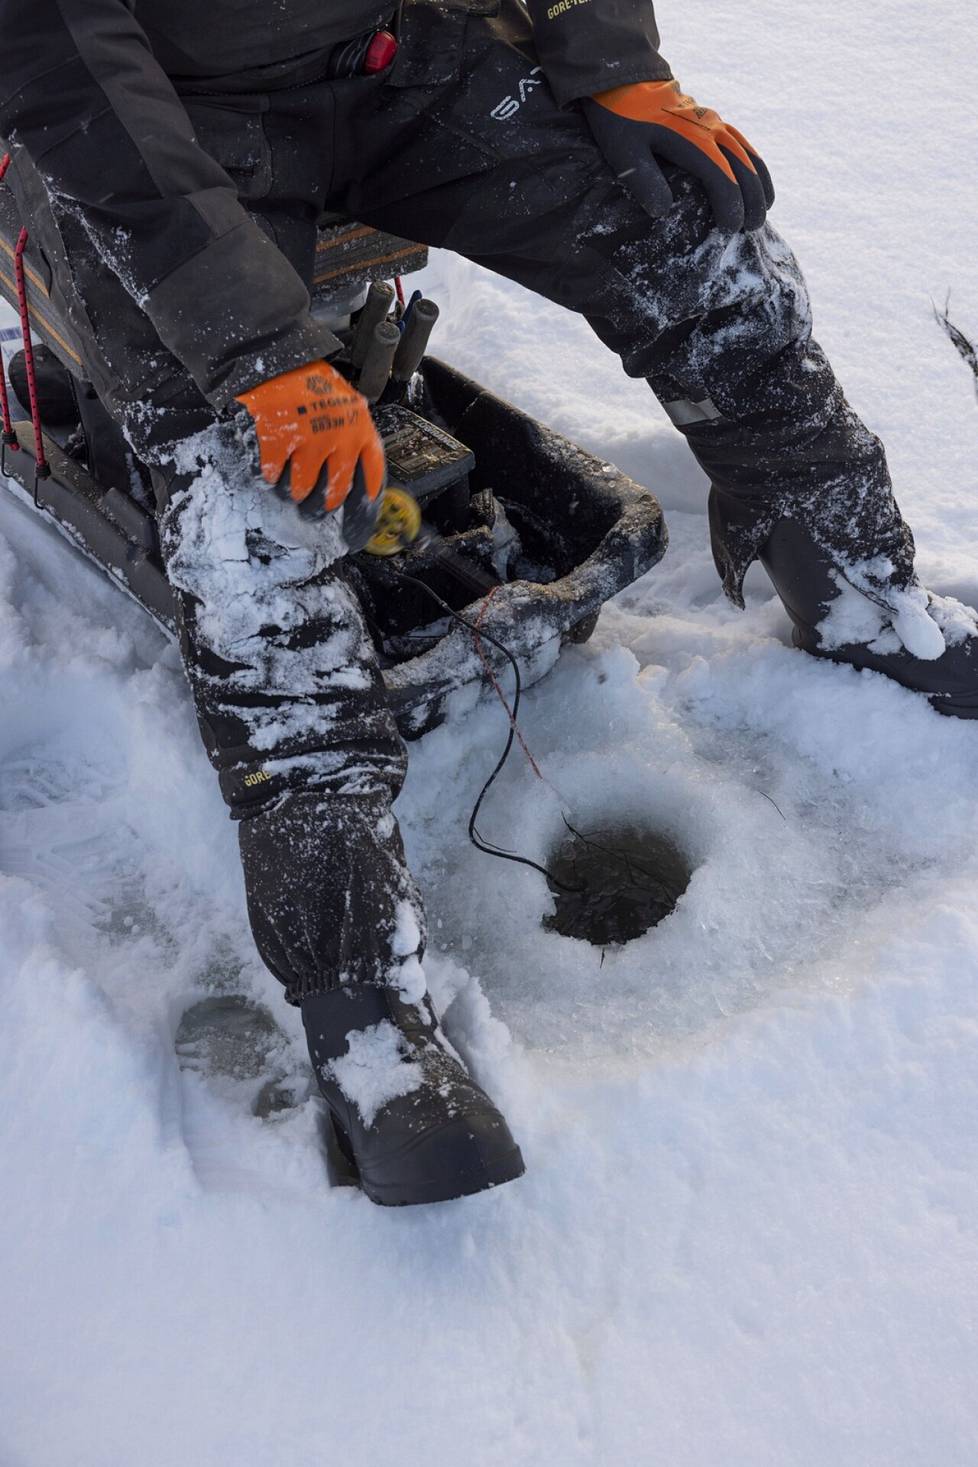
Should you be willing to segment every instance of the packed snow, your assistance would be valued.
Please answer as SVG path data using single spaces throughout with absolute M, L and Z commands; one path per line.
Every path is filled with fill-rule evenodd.
M 604 612 L 592 643 L 570 651 L 524 701 L 523 732 L 550 785 L 514 756 L 486 804 L 484 833 L 539 860 L 562 835 L 561 800 L 585 823 L 641 819 L 679 844 L 694 872 L 675 912 L 641 940 L 603 952 L 541 927 L 552 898 L 536 873 L 479 855 L 466 841 L 467 813 L 505 738 L 505 715 L 491 699 L 416 743 L 398 812 L 430 912 L 429 982 L 450 1039 L 506 1111 L 528 1162 L 524 1180 L 456 1204 L 388 1211 L 326 1183 L 312 1103 L 263 1121 L 177 1061 L 172 1044 L 182 1012 L 209 992 L 249 993 L 277 1014 L 301 1062 L 301 1024 L 253 953 L 234 835 L 199 741 L 177 654 L 137 608 L 19 505 L 0 497 L 0 993 L 0 1259 L 0 1461 L 7 1467 L 299 1467 L 312 1462 L 357 1467 L 619 1467 L 973 1467 L 978 1455 L 978 725 L 942 718 L 899 686 L 793 652 L 786 618 L 758 567 L 748 576 L 744 614 L 724 602 L 709 554 L 703 480 L 665 416 L 577 321 L 456 259 L 436 255 L 422 283 L 443 307 L 436 346 L 443 355 L 651 486 L 664 502 L 673 539 L 666 560 Z M 780 194 L 772 217 L 798 251 L 814 296 L 817 332 L 861 413 L 884 439 L 925 582 L 942 596 L 978 606 L 978 425 L 972 376 L 933 318 L 932 300 L 978 338 L 974 89 L 978 52 L 973 0 L 801 6 L 760 0 L 748 10 L 658 0 L 665 52 L 688 89 L 735 121 L 765 154 Z

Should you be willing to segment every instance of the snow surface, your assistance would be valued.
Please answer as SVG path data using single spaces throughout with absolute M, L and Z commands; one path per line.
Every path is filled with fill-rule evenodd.
M 260 1123 L 178 1070 L 171 1043 L 183 1008 L 221 981 L 274 1007 L 301 1055 L 300 1029 L 250 947 L 235 840 L 199 742 L 176 656 L 132 606 L 14 503 L 0 501 L 0 920 L 3 1006 L 0 1030 L 0 1460 L 4 1467 L 239 1467 L 645 1464 L 670 1467 L 972 1467 L 978 1457 L 978 727 L 946 720 L 883 679 L 811 661 L 787 647 L 787 623 L 760 570 L 748 577 L 746 615 L 724 604 L 708 554 L 703 481 L 662 414 L 577 322 L 458 261 L 436 257 L 426 285 L 442 304 L 439 350 L 657 489 L 668 511 L 673 544 L 664 563 L 604 614 L 593 643 L 570 653 L 525 702 L 528 745 L 581 819 L 642 814 L 681 843 L 696 869 L 676 912 L 653 934 L 606 956 L 539 926 L 549 900 L 538 877 L 470 850 L 464 819 L 505 735 L 503 714 L 487 705 L 416 745 L 399 815 L 430 907 L 432 988 L 449 1036 L 507 1110 L 529 1165 L 524 1181 L 455 1205 L 390 1212 L 325 1184 L 311 1108 Z M 765 153 L 780 191 L 775 216 L 807 268 L 820 336 L 860 411 L 884 437 L 928 585 L 978 605 L 976 418 L 972 379 L 930 314 L 952 289 L 952 319 L 978 336 L 975 82 L 978 43 L 973 0 L 731 5 L 659 3 L 666 52 L 687 88 L 731 117 Z M 485 810 L 485 833 L 539 856 L 562 830 L 556 797 L 514 759 Z

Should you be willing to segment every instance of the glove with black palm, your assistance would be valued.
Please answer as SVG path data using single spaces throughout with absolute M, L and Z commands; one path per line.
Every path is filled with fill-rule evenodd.
M 583 99 L 584 113 L 602 153 L 623 184 L 650 215 L 658 219 L 668 213 L 675 200 L 657 159 L 671 163 L 696 177 L 706 191 L 717 227 L 729 232 L 760 229 L 774 200 L 774 189 L 766 165 L 743 136 L 710 109 L 700 107 L 675 80 L 629 84 Z
M 251 413 L 257 438 L 262 476 L 281 497 L 292 499 L 301 514 L 316 518 L 330 513 L 339 515 L 344 542 L 350 551 L 360 551 L 375 532 L 386 478 L 384 450 L 365 398 L 334 368 L 323 359 L 275 376 L 236 398 Z

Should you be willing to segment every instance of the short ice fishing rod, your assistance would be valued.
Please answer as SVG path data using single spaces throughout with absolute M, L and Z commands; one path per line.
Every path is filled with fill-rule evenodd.
M 454 578 L 469 587 L 479 596 L 498 588 L 498 582 L 449 546 L 442 535 L 423 518 L 420 505 L 406 489 L 390 485 L 384 491 L 376 529 L 364 548 L 367 553 L 382 558 L 392 558 L 412 546 L 429 550 L 442 568 Z

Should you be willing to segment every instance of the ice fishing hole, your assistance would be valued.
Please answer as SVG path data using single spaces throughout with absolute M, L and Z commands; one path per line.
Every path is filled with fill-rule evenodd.
M 581 826 L 569 829 L 546 863 L 553 879 L 548 883 L 555 899 L 555 910 L 543 918 L 544 928 L 603 947 L 626 943 L 644 934 L 671 913 L 688 886 L 692 872 L 688 859 L 669 836 L 634 825 Z

